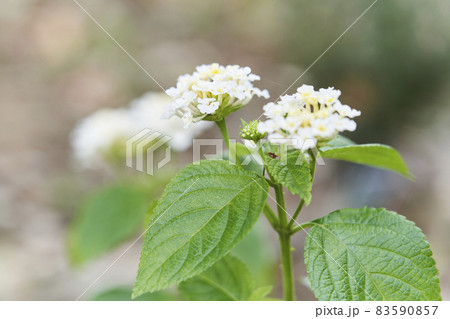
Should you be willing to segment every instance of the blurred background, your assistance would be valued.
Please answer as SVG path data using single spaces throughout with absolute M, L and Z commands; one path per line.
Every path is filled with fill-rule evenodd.
M 73 0 L 2 0 L 0 8 L 0 300 L 75 300 L 113 263 L 139 234 L 149 199 L 141 194 L 156 198 L 174 171 L 191 161 L 191 150 L 179 153 L 172 165 L 153 178 L 125 167 L 123 162 L 113 167 L 83 168 L 74 157 L 71 133 L 82 119 L 101 109 L 124 107 L 147 91 L 162 91 L 87 15 Z M 299 220 L 310 220 L 342 207 L 380 206 L 396 211 L 417 223 L 428 237 L 439 270 L 443 300 L 450 299 L 450 130 L 450 2 L 443 0 L 380 0 L 291 88 L 290 93 L 303 83 L 323 87 L 333 86 L 343 91 L 341 101 L 362 111 L 357 131 L 346 136 L 360 143 L 378 142 L 392 145 L 400 151 L 417 180 L 411 182 L 394 173 L 330 160 L 318 168 L 312 204 L 304 210 Z M 213 62 L 249 66 L 262 78 L 255 86 L 269 89 L 273 101 L 368 8 L 372 1 L 234 0 L 220 1 L 168 0 L 152 1 L 148 0 L 78 1 L 165 89 L 175 84 L 178 75 L 192 72 L 196 65 Z M 271 296 L 280 296 L 276 237 L 263 220 L 236 252 L 256 274 L 259 282 L 275 285 Z M 83 295 L 81 299 L 126 299 L 135 277 L 142 242 L 138 242 Z M 126 192 L 139 203 L 128 231 L 115 237 L 103 246 L 102 228 L 89 229 L 90 212 L 112 211 L 120 215 L 120 205 L 127 205 Z M 294 240 L 298 299 L 315 300 L 314 296 L 302 282 L 306 272 L 302 258 L 305 233 L 299 233 Z M 252 120 L 262 113 L 263 99 L 254 99 L 248 106 L 229 117 L 230 135 L 236 138 L 241 119 Z M 219 131 L 214 127 L 203 130 L 202 137 L 219 137 Z M 296 208 L 297 199 L 292 197 L 287 201 L 291 212 Z M 101 198 L 115 200 L 111 207 L 105 206 Z M 103 216 L 104 228 L 110 227 L 108 216 Z

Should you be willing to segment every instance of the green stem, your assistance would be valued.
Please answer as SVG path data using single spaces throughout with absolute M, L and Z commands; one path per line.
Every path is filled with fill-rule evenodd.
M 269 205 L 268 205 L 266 201 L 263 210 L 263 212 L 266 217 L 271 225 L 274 229 L 278 229 L 278 219 L 277 217 Z
M 310 167 L 311 183 L 313 183 L 315 174 L 316 162 L 316 156 L 314 154 L 311 150 L 308 150 L 308 152 L 311 158 Z
M 276 184 L 274 189 L 275 191 L 277 206 L 278 217 L 280 222 L 280 226 L 284 226 L 287 225 L 287 218 L 286 214 L 284 197 L 282 185 L 278 184 Z
M 284 299 L 287 301 L 295 301 L 295 284 L 293 270 L 293 265 L 291 245 L 290 239 L 291 233 L 280 233 L 280 245 L 281 251 L 282 271 L 283 281 Z
M 230 141 L 229 137 L 226 123 L 225 118 L 222 119 L 216 122 L 217 126 L 218 126 L 221 133 L 226 144 L 227 148 L 229 152 L 230 160 L 235 159 L 235 163 L 238 165 L 242 165 L 241 161 L 237 153 L 237 145 L 235 144 L 233 145 L 233 149 L 230 148 Z
M 299 215 L 305 203 L 304 199 L 302 199 L 299 204 L 290 221 L 288 225 L 289 227 L 290 229 L 294 223 L 296 219 Z
M 278 231 L 280 243 L 281 255 L 281 262 L 283 282 L 284 296 L 285 301 L 291 301 L 295 300 L 295 283 L 293 269 L 293 261 L 292 256 L 291 241 L 290 239 L 291 235 L 290 230 L 288 227 L 287 218 L 287 214 L 285 208 L 284 196 L 282 186 L 278 183 L 275 188 L 275 193 L 276 197 L 277 205 L 278 218 L 280 227 Z
M 228 149 L 230 149 L 230 144 L 228 132 L 226 123 L 225 118 L 222 119 L 216 122 L 217 126 L 218 126 L 221 133 L 226 144 Z
M 272 180 L 265 178 L 266 182 L 272 187 L 275 188 L 277 184 L 272 181 Z
M 291 235 L 306 228 L 310 228 L 314 226 L 316 224 L 313 222 L 308 222 L 304 223 L 292 229 L 291 234 Z

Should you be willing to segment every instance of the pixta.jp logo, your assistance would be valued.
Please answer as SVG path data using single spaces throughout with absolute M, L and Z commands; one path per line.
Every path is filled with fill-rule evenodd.
M 156 164 L 156 169 L 159 169 L 171 161 L 171 150 L 168 144 L 172 137 L 156 131 L 146 128 L 129 138 L 126 143 L 126 166 L 133 168 L 144 173 L 144 167 L 146 173 L 150 175 L 154 175 L 155 158 L 159 158 Z M 164 153 L 160 154 L 162 150 L 164 146 Z M 163 157 L 160 159 L 158 155 Z

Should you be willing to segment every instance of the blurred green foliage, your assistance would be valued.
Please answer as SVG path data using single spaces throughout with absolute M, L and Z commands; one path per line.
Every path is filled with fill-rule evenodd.
M 68 254 L 73 264 L 81 264 L 87 261 L 100 256 L 121 244 L 144 230 L 146 216 L 153 206 L 152 201 L 158 197 L 171 175 L 161 175 L 163 176 L 148 178 L 130 178 L 118 181 L 112 184 L 101 187 L 91 194 L 84 202 L 71 224 L 68 235 Z
M 250 270 L 255 278 L 255 282 L 257 286 L 273 284 L 276 276 L 277 259 L 276 255 L 276 251 L 267 228 L 264 222 L 260 219 L 250 231 L 248 235 L 232 250 L 232 254 L 240 258 Z
M 138 297 L 134 299 L 131 299 L 132 288 L 122 287 L 117 287 L 119 288 L 114 288 L 100 293 L 92 298 L 91 301 L 171 301 L 176 300 L 176 296 L 169 292 L 165 291 L 161 291 L 153 293 L 147 293 Z
M 76 217 L 70 231 L 68 244 L 70 257 L 73 263 L 79 264 L 96 257 L 113 248 L 136 233 L 138 229 L 142 229 L 149 202 L 149 196 L 141 189 L 131 185 L 118 184 L 111 187 L 106 187 L 99 190 L 87 200 Z
M 364 125 L 359 125 L 357 141 L 367 140 L 369 136 L 376 135 L 378 139 L 389 139 L 403 128 L 408 121 L 428 119 L 430 112 L 426 112 L 418 118 L 414 113 L 426 107 L 430 107 L 430 103 L 448 82 L 450 67 L 450 61 L 447 53 L 450 48 L 450 38 L 448 32 L 439 31 L 434 33 L 434 28 L 449 28 L 448 21 L 428 20 L 433 14 L 437 14 L 442 2 L 434 1 L 435 7 L 421 1 L 378 1 L 320 60 L 308 73 L 312 83 L 320 87 L 335 86 L 343 91 L 342 101 L 364 111 L 360 122 L 364 121 Z M 283 59 L 304 67 L 310 65 L 373 1 L 346 2 L 342 1 L 311 2 L 290 0 L 289 9 L 284 11 L 286 37 L 283 38 L 281 54 Z

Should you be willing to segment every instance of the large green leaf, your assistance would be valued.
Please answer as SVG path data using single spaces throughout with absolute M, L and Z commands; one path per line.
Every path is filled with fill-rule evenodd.
M 316 297 L 320 300 L 407 300 L 413 301 L 426 300 L 441 300 L 440 291 L 436 268 L 429 245 L 420 229 L 412 222 L 400 215 L 382 208 L 377 209 L 364 207 L 360 209 L 344 209 L 335 211 L 324 217 L 314 221 L 314 226 L 308 233 L 305 244 L 305 261 L 307 265 L 308 277 Z
M 143 227 L 146 212 L 149 201 L 146 189 L 139 187 L 135 187 L 128 183 L 105 187 L 92 195 L 83 206 L 71 226 L 69 233 L 68 243 L 69 253 L 72 262 L 79 264 L 93 258 L 97 257 L 121 243 L 137 233 L 139 229 Z
M 159 290 L 187 279 L 204 271 L 225 255 L 246 235 L 257 220 L 261 212 L 268 193 L 268 186 L 265 180 L 254 173 L 222 160 L 213 161 L 203 161 L 189 165 L 181 171 L 166 188 L 162 197 L 158 203 L 146 234 L 141 254 L 141 258 L 133 296 L 138 296 L 145 292 Z
M 175 296 L 168 292 L 164 291 L 160 291 L 152 293 L 147 293 L 142 295 L 137 298 L 133 299 L 131 297 L 132 292 L 132 288 L 124 287 L 118 287 L 102 292 L 95 296 L 89 300 L 96 301 L 155 301 L 171 301 L 176 300 Z
M 252 275 L 246 265 L 237 258 L 230 255 L 228 255 L 219 261 L 202 273 L 181 283 L 179 289 L 182 295 L 187 299 L 193 301 L 243 301 L 248 300 L 253 290 L 254 284 Z
M 348 161 L 360 164 L 376 167 L 393 171 L 398 173 L 408 178 L 413 178 L 401 156 L 395 149 L 389 146 L 380 144 L 363 144 L 361 145 L 352 145 L 340 147 L 326 147 L 320 150 L 320 155 L 325 158 L 329 158 Z
M 302 152 L 298 150 L 288 150 L 286 159 L 281 159 L 280 156 L 273 158 L 269 156 L 265 156 L 266 167 L 270 175 L 274 178 L 276 182 L 280 183 L 286 187 L 291 193 L 301 196 L 305 201 L 307 206 L 311 200 L 311 195 L 312 183 L 310 171 L 310 166 Z

